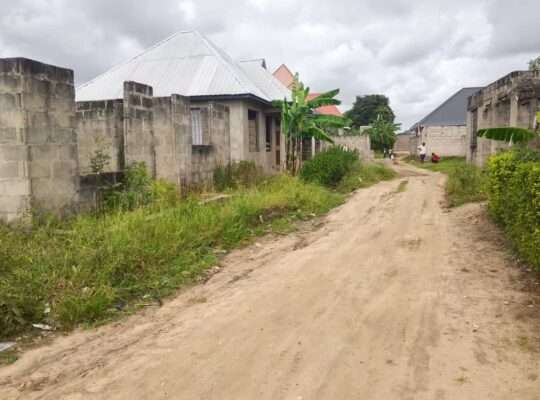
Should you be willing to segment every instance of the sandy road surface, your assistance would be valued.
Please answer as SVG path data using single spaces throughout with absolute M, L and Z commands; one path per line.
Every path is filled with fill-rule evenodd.
M 204 285 L 188 290 L 159 309 L 150 309 L 126 320 L 94 331 L 79 332 L 56 340 L 52 345 L 28 352 L 17 364 L 0 370 L 0 399 L 143 399 L 296 400 L 300 399 L 451 400 L 509 399 L 540 400 L 539 300 L 523 289 L 519 270 L 513 267 L 496 231 L 485 220 L 481 205 L 470 205 L 448 213 L 442 207 L 444 178 L 438 174 L 419 175 L 409 168 L 411 176 L 360 191 L 346 204 L 329 215 L 317 229 L 281 238 L 266 238 L 255 246 L 232 253 L 224 262 L 225 268 Z M 407 190 L 398 193 L 398 184 L 407 178 Z

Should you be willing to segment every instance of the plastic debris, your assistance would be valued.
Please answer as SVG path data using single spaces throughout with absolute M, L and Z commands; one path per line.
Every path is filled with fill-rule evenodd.
M 45 324 L 32 324 L 32 325 L 34 328 L 46 331 L 52 331 L 54 330 L 53 327 L 50 326 Z
M 7 351 L 16 346 L 16 343 L 14 342 L 0 342 L 0 353 L 6 351 Z

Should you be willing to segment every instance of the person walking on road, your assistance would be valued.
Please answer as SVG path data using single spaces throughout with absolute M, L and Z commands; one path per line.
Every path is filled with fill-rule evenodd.
M 418 150 L 421 162 L 424 163 L 426 158 L 427 150 L 426 144 L 424 141 L 419 147 L 418 145 Z

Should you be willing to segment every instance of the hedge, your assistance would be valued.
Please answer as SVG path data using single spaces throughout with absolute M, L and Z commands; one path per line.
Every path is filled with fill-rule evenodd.
M 487 170 L 488 174 L 487 187 L 490 214 L 503 226 L 509 238 L 519 255 L 527 262 L 540 271 L 540 151 L 521 149 L 502 153 L 489 158 Z

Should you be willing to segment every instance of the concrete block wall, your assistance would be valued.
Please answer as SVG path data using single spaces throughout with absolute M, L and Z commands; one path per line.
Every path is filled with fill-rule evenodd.
M 189 98 L 178 95 L 173 95 L 170 97 L 153 98 L 153 121 L 156 173 L 156 177 L 176 184 L 180 187 L 188 183 L 191 172 L 190 166 L 191 162 L 191 125 L 190 102 Z
M 371 150 L 370 137 L 367 135 L 362 135 L 360 136 L 339 136 L 333 137 L 335 143 L 334 144 L 339 146 L 343 146 L 351 150 L 357 150 L 360 156 L 364 160 L 369 160 L 373 159 L 373 154 Z
M 92 173 L 91 168 L 91 159 L 95 156 L 97 151 L 102 151 L 110 157 L 108 165 L 105 167 L 103 172 L 119 172 L 124 170 L 124 158 L 123 143 L 124 139 L 123 128 L 123 99 L 116 100 L 112 100 L 81 102 L 77 102 L 76 107 L 77 111 L 76 116 L 76 129 L 78 137 L 79 155 L 79 166 L 81 175 L 88 175 Z
M 73 71 L 22 58 L 0 59 L 0 220 L 10 222 L 26 217 L 31 209 L 36 212 L 49 212 L 61 215 L 67 213 L 75 207 L 78 201 L 78 154 L 75 130 L 75 108 L 73 78 Z
M 207 104 L 197 104 L 197 108 L 200 108 L 203 127 L 208 124 L 208 130 L 206 133 L 208 136 L 208 144 L 201 146 L 192 146 L 191 165 L 191 183 L 200 184 L 212 182 L 214 169 L 218 166 L 224 166 L 231 162 L 230 131 L 230 112 L 228 106 L 211 102 Z M 203 128 L 203 137 L 206 134 Z
M 153 128 L 153 90 L 151 86 L 136 82 L 125 82 L 124 85 L 123 113 L 124 117 L 124 154 L 126 167 L 134 163 L 144 163 L 150 176 L 156 177 L 156 163 Z
M 442 156 L 447 157 L 452 156 L 465 157 L 467 150 L 467 126 L 427 126 L 422 132 L 419 142 L 425 142 L 426 144 L 428 155 L 429 155 L 433 152 Z

